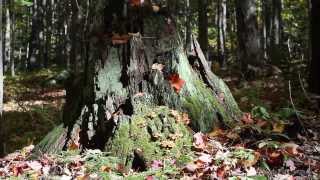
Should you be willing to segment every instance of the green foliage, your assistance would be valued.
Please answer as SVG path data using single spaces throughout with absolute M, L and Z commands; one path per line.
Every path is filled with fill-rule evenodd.
M 232 153 L 232 155 L 235 159 L 236 158 L 244 160 L 254 160 L 255 157 L 254 152 L 253 150 L 241 148 L 239 148 L 235 149 Z
M 261 118 L 267 120 L 271 118 L 271 117 L 266 108 L 261 106 L 257 106 L 255 107 L 251 110 L 251 114 L 256 118 Z

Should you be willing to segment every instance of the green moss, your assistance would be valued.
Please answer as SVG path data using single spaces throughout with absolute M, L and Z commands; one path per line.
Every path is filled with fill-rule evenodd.
M 131 122 L 129 121 L 122 122 L 111 144 L 110 152 L 115 156 L 120 157 L 123 163 L 130 167 L 133 157 L 133 152 L 137 149 L 142 150 L 144 158 L 148 162 L 155 160 L 170 158 L 176 159 L 177 158 L 190 150 L 192 137 L 184 124 L 176 122 L 175 118 L 167 107 L 157 107 L 155 108 L 150 108 L 138 113 L 132 117 Z M 172 142 L 173 147 L 163 147 L 165 142 Z M 176 136 L 176 138 L 172 137 Z
M 197 91 L 199 91 L 193 95 L 189 96 L 186 96 L 183 102 L 183 107 L 185 107 L 188 112 L 193 120 L 192 122 L 192 126 L 197 128 L 195 129 L 197 130 L 207 132 L 211 131 L 215 126 L 219 125 L 219 118 L 221 118 L 226 124 L 233 119 L 230 117 L 223 106 L 219 101 L 218 103 L 218 98 L 216 97 L 215 96 L 211 89 L 207 88 L 202 82 L 198 81 L 194 83 L 197 87 Z

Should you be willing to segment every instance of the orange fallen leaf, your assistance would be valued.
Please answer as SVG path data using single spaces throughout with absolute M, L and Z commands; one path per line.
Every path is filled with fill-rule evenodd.
M 69 150 L 78 150 L 79 148 L 79 144 L 78 144 L 73 141 L 69 144 L 68 149 Z
M 185 82 L 185 81 L 178 76 L 180 75 L 176 73 L 172 73 L 174 74 L 169 75 L 168 79 L 170 83 L 172 88 L 174 88 L 175 92 L 178 93 L 179 93 L 183 86 L 184 86 Z
M 299 149 L 299 145 L 292 143 L 286 143 L 282 145 L 282 148 L 286 151 L 284 152 L 292 156 L 295 156 L 299 154 L 298 147 Z
M 259 152 L 254 152 L 254 158 L 252 159 L 249 158 L 249 159 L 242 160 L 241 163 L 244 167 L 250 167 L 256 165 L 259 160 L 261 156 Z
M 112 40 L 112 44 L 115 45 L 120 44 L 124 44 L 128 43 L 129 40 L 131 36 L 126 34 L 124 35 L 114 34 L 111 39 Z

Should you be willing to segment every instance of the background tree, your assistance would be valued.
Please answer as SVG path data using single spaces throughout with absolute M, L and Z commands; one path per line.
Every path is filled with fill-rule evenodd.
M 4 85 L 3 64 L 3 54 L 2 47 L 3 43 L 2 20 L 3 1 L 4 0 L 0 0 L 0 26 L 1 24 L 0 33 L 0 143 L 0 156 L 2 156 L 4 152 L 3 142 L 4 142 L 2 138 L 3 136 L 3 126 L 2 128 L 4 118 L 3 117 L 3 93 Z
M 311 32 L 312 54 L 312 57 L 310 67 L 310 80 L 309 78 L 310 91 L 315 93 L 320 94 L 320 86 L 319 79 L 320 75 L 319 71 L 320 65 L 320 52 L 318 48 L 318 45 L 320 41 L 320 34 L 319 36 L 320 28 L 320 2 L 316 0 L 311 0 L 311 27 L 312 25 Z
M 243 73 L 247 73 L 249 66 L 260 66 L 264 63 L 262 57 L 260 39 L 258 28 L 256 2 L 255 0 L 236 0 L 237 22 L 238 50 L 239 48 L 239 58 L 241 62 L 241 66 Z
M 208 42 L 208 19 L 207 12 L 208 14 L 208 9 L 209 3 L 208 5 L 208 0 L 198 0 L 198 37 L 201 48 L 207 57 L 208 47 L 209 43 Z
M 227 27 L 227 1 L 225 0 L 219 0 L 217 3 L 217 32 L 218 30 L 217 36 L 218 34 L 217 39 L 218 45 L 217 43 L 218 49 L 218 60 L 221 66 L 225 66 L 226 64 L 226 45 Z

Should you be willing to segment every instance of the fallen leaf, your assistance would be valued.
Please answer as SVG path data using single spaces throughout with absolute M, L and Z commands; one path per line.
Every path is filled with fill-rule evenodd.
M 152 176 L 150 175 L 146 177 L 146 180 L 154 180 L 156 179 Z
M 254 152 L 254 158 L 252 159 L 248 158 L 250 159 L 241 160 L 241 164 L 245 167 L 249 167 L 253 166 L 258 163 L 259 160 L 261 156 L 259 152 Z
M 293 180 L 296 179 L 292 176 L 287 174 L 286 175 L 278 174 L 276 175 L 275 176 L 273 179 L 280 180 Z
M 224 179 L 224 178 L 226 175 L 226 166 L 222 166 L 218 168 L 216 174 L 217 172 L 217 177 L 222 178 L 220 179 Z
M 73 141 L 69 144 L 68 149 L 69 150 L 78 150 L 79 148 L 79 144 L 78 144 Z
M 283 158 L 284 158 L 281 152 L 279 151 L 270 151 L 267 153 L 267 157 L 266 161 L 268 164 L 269 165 L 274 167 L 277 166 L 281 166 L 283 163 Z
M 198 168 L 197 165 L 194 164 L 194 163 L 190 163 L 186 165 L 183 169 L 184 171 L 190 173 L 194 173 L 197 169 Z
M 175 73 L 170 75 L 169 75 L 168 79 L 172 88 L 174 89 L 176 93 L 179 93 L 180 91 L 183 87 L 185 83 L 185 81 L 179 77 L 179 74 Z
M 32 169 L 35 171 L 40 171 L 42 168 L 42 164 L 40 162 L 36 161 L 30 161 L 32 162 L 27 162 L 27 165 Z
M 245 124 L 253 124 L 254 122 L 254 121 L 251 114 L 249 113 L 244 113 L 241 119 L 241 121 Z
M 246 168 L 247 176 L 256 176 L 257 174 L 257 172 L 255 168 L 253 167 L 249 167 L 247 170 Z
M 290 160 L 287 160 L 284 162 L 285 166 L 289 168 L 290 171 L 292 171 L 296 170 L 296 167 L 293 161 L 289 159 Z
M 299 145 L 298 145 L 294 143 L 285 143 L 282 145 L 282 149 L 284 149 L 285 153 L 286 153 L 292 156 L 295 156 L 299 154 L 298 147 L 299 149 Z
M 212 161 L 212 156 L 208 154 L 204 153 L 202 153 L 202 155 L 197 159 L 200 161 L 204 163 L 211 163 Z
M 272 132 L 279 133 L 283 133 L 283 132 L 285 128 L 285 124 L 281 122 L 276 122 L 271 125 L 273 125 L 273 129 Z
M 111 172 L 111 167 L 107 166 L 101 166 L 100 169 L 101 172 Z
M 163 167 L 163 162 L 158 160 L 154 160 L 153 162 L 152 160 L 151 167 L 152 169 L 157 170 Z
M 193 145 L 196 149 L 200 149 L 201 150 L 205 148 L 206 144 L 206 142 L 204 134 L 203 135 L 200 131 L 199 133 L 194 134 L 193 138 L 194 140 Z

